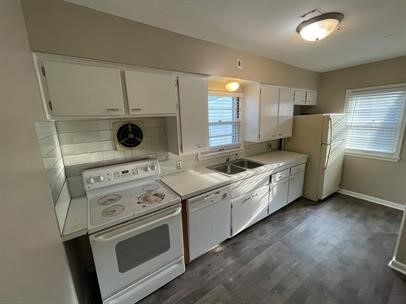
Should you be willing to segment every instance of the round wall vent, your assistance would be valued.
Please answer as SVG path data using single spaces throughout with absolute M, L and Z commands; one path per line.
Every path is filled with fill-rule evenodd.
M 141 143 L 143 139 L 143 133 L 140 127 L 133 123 L 129 122 L 122 125 L 118 128 L 116 133 L 117 141 L 121 146 L 128 148 L 132 148 L 136 147 L 141 144 Z

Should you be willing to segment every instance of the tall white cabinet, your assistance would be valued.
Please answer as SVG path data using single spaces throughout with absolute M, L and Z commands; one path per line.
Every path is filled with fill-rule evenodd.
M 208 150 L 208 78 L 204 76 L 185 74 L 179 74 L 179 114 L 181 139 L 181 149 L 184 154 Z
M 253 142 L 260 142 L 289 137 L 292 135 L 293 111 L 294 99 L 294 89 L 290 88 L 280 87 L 264 84 L 252 83 L 244 86 L 245 104 L 245 140 Z
M 48 110 L 55 116 L 106 116 L 123 115 L 125 112 L 124 97 L 120 70 L 115 68 L 51 61 L 43 61 L 42 76 L 47 81 L 44 89 L 48 92 L 46 103 Z

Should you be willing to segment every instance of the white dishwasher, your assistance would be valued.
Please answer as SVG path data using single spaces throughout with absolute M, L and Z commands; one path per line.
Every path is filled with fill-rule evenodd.
M 188 218 L 189 257 L 191 261 L 207 252 L 214 247 L 230 237 L 231 200 L 231 190 L 230 186 L 226 186 L 189 199 L 186 202 Z

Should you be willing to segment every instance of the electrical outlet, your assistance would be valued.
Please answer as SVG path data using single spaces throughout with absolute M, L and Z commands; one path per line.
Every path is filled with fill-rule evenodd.
M 183 164 L 182 160 L 180 160 L 176 162 L 176 168 L 179 170 L 183 168 Z

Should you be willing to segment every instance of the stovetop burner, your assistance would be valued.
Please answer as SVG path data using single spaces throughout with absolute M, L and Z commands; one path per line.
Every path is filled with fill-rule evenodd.
M 145 205 L 155 204 L 161 202 L 165 197 L 165 193 L 161 192 L 151 191 L 146 191 L 145 193 L 141 194 L 138 198 L 138 204 Z
M 108 207 L 103 210 L 102 209 L 101 215 L 104 217 L 112 217 L 121 214 L 123 211 L 124 213 L 125 208 L 123 205 L 117 204 L 116 205 L 112 205 Z
M 97 204 L 101 206 L 109 206 L 114 204 L 118 202 L 122 197 L 122 196 L 117 194 L 113 194 L 111 195 L 107 195 L 102 197 L 97 200 Z

